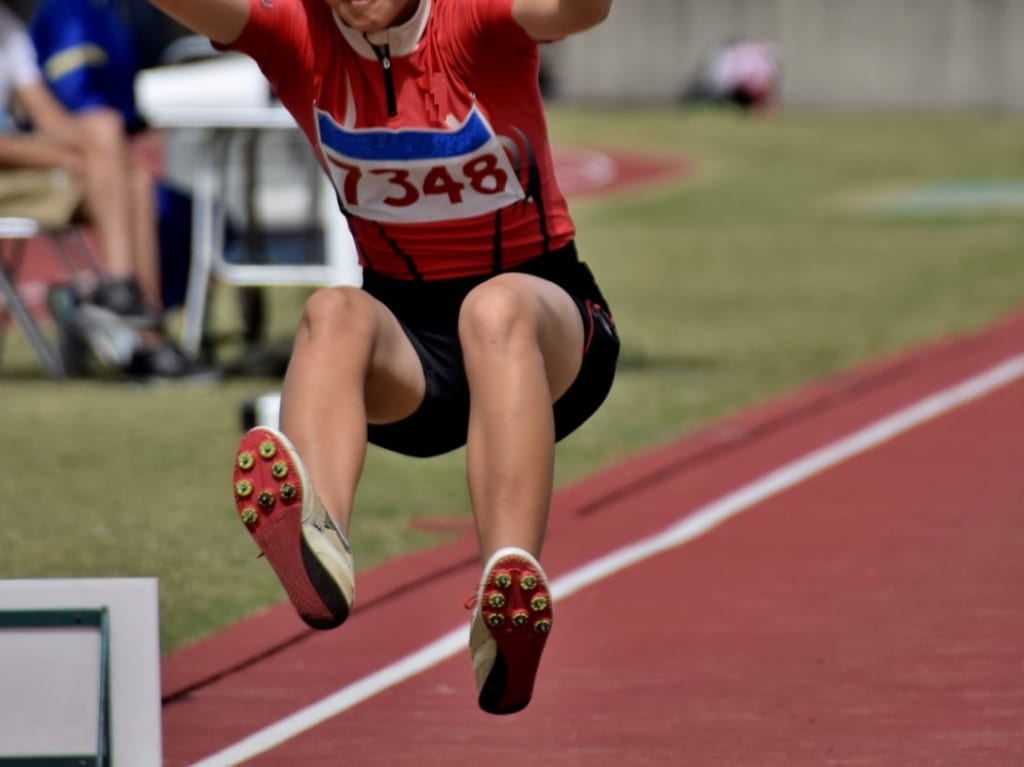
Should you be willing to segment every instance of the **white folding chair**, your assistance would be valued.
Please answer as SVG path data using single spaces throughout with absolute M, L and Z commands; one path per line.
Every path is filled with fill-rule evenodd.
M 318 287 L 359 283 L 360 277 L 348 228 L 335 202 L 334 191 L 295 127 L 260 126 L 208 131 L 206 149 L 199 154 L 205 167 L 197 173 L 194 204 L 192 257 L 183 317 L 182 348 L 193 356 L 200 350 L 207 322 L 208 301 L 211 288 L 216 283 L 248 288 L 293 286 Z M 240 234 L 236 248 L 229 250 L 225 243 L 229 213 Z M 300 259 L 286 259 L 277 257 L 289 239 L 305 252 Z

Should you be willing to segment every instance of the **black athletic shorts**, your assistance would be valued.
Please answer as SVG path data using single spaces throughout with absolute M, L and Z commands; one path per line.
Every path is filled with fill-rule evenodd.
M 392 309 L 419 355 L 425 372 L 426 388 L 424 401 L 414 413 L 398 422 L 367 427 L 370 443 L 401 454 L 419 457 L 440 455 L 463 446 L 467 438 L 470 396 L 457 329 L 459 309 L 468 292 L 494 275 L 438 281 L 409 281 L 386 278 L 365 270 L 362 288 Z M 540 276 L 562 287 L 574 298 L 583 319 L 585 344 L 583 360 L 577 378 L 553 406 L 556 440 L 560 440 L 578 428 L 597 410 L 611 389 L 620 345 L 610 310 L 587 265 L 579 260 L 573 243 L 563 248 L 508 270 Z

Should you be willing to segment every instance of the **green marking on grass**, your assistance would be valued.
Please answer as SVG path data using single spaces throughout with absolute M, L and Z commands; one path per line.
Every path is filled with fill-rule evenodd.
M 917 187 L 913 189 L 884 197 L 873 205 L 874 209 L 888 214 L 902 214 L 967 213 L 1024 209 L 1024 179 L 1014 178 L 999 179 L 952 179 Z

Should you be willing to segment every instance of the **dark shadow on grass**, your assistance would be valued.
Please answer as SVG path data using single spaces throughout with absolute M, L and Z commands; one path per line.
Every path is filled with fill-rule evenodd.
M 0 386 L 4 383 L 38 383 L 49 382 L 60 383 L 61 379 L 54 379 L 41 369 L 31 366 L 22 368 L 20 367 L 12 368 L 5 366 L 0 371 Z
M 715 370 L 722 367 L 721 359 L 707 356 L 687 355 L 677 355 L 653 353 L 643 349 L 624 347 L 620 353 L 617 369 L 621 372 L 666 371 L 686 372 Z
M 223 363 L 223 375 L 228 378 L 283 378 L 292 352 L 292 340 L 288 338 L 267 340 L 245 347 L 229 361 Z
M 205 357 L 220 370 L 220 380 L 253 378 L 268 379 L 283 379 L 292 351 L 292 339 L 288 337 L 263 340 L 249 345 L 240 345 L 236 336 L 222 336 L 210 340 Z M 637 347 L 623 346 L 617 367 L 620 372 L 643 372 L 647 371 L 680 372 L 706 371 L 720 369 L 723 363 L 720 359 L 708 356 L 662 354 Z M 16 367 L 0 366 L 0 382 L 21 383 L 53 381 L 60 384 L 60 379 L 53 379 L 39 366 L 30 362 Z M 64 379 L 67 384 L 79 381 L 102 382 L 118 385 L 146 383 L 128 379 L 112 372 Z

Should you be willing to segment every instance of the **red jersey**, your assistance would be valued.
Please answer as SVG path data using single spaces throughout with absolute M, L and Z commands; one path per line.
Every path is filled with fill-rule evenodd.
M 250 22 L 232 48 L 252 56 L 306 136 L 337 190 L 340 205 L 348 219 L 363 267 L 392 278 L 437 280 L 497 272 L 569 244 L 575 233 L 566 203 L 556 183 L 538 81 L 539 47 L 511 17 L 511 0 L 423 0 L 415 17 L 398 27 L 368 37 L 345 26 L 322 0 L 250 0 Z

